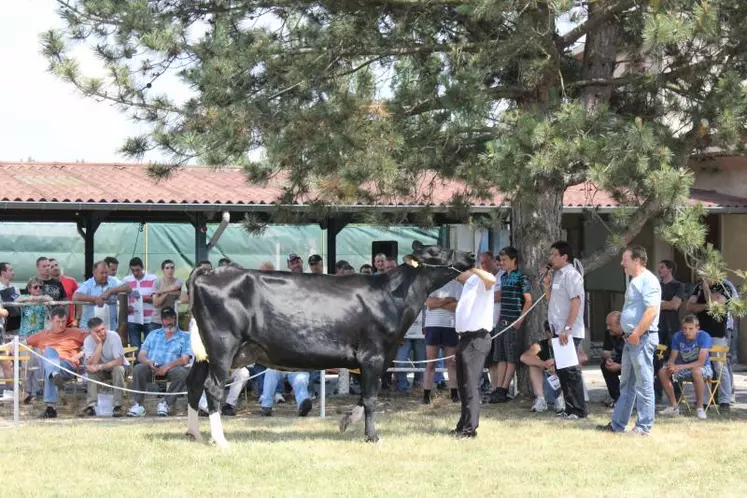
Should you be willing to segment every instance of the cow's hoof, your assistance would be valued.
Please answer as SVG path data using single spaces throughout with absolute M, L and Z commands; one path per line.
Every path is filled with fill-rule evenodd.
M 381 440 L 378 435 L 374 435 L 376 436 L 367 436 L 365 440 L 365 442 L 379 444 Z
M 202 437 L 200 433 L 195 433 L 188 431 L 184 434 L 187 438 L 197 442 L 202 442 Z
M 339 425 L 339 429 L 341 433 L 344 433 L 351 423 L 351 415 L 352 414 L 348 413 L 344 415 L 340 421 Z

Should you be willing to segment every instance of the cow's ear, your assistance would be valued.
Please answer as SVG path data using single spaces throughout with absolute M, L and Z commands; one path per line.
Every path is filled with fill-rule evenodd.
M 420 264 L 419 260 L 413 255 L 406 255 L 404 258 L 405 263 L 408 265 L 414 267 L 412 268 L 416 268 L 421 265 Z
M 424 247 L 422 243 L 416 240 L 417 241 L 413 241 L 412 245 L 412 249 L 416 251 L 421 251 Z

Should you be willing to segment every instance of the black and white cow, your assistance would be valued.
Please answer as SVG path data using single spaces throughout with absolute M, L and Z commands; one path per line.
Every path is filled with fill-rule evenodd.
M 393 359 L 403 336 L 422 308 L 429 294 L 474 265 L 474 254 L 415 243 L 409 263 L 381 275 L 361 275 L 335 276 L 247 270 L 233 266 L 214 270 L 195 269 L 189 280 L 191 311 L 197 326 L 192 328 L 192 345 L 195 361 L 188 378 L 188 434 L 199 440 L 198 403 L 204 388 L 208 402 L 212 439 L 219 446 L 227 446 L 222 427 L 219 410 L 225 381 L 229 378 L 229 369 L 255 362 L 271 368 L 294 371 L 339 368 L 360 369 L 362 394 L 359 403 L 365 413 L 365 440 L 375 442 L 379 439 L 374 421 L 374 410 L 383 370 Z M 347 427 L 347 422 L 342 422 L 341 431 Z

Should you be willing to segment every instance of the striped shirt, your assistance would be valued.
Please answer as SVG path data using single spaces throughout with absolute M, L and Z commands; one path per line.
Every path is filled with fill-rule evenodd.
M 525 301 L 524 294 L 531 293 L 531 284 L 528 277 L 522 271 L 517 269 L 502 275 L 500 280 L 501 284 L 500 315 L 501 320 L 511 323 L 521 316 Z
M 143 300 L 143 296 L 151 296 L 154 290 L 154 284 L 157 279 L 155 275 L 148 273 L 144 273 L 142 280 L 137 280 L 133 275 L 129 275 L 123 279 L 123 283 L 125 283 L 134 291 L 129 294 L 128 303 L 128 323 L 143 324 L 150 324 L 154 309 L 152 304 Z
M 442 308 L 435 308 L 437 309 L 427 310 L 425 317 L 425 327 L 434 327 L 455 328 L 455 312 Z M 462 284 L 454 280 L 452 280 L 439 289 L 431 293 L 429 297 L 442 298 L 452 297 L 458 300 L 461 294 Z

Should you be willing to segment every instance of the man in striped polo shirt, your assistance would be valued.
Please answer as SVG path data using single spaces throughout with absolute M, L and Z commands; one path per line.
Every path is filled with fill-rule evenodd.
M 518 251 L 513 247 L 509 246 L 502 249 L 499 254 L 501 266 L 504 272 L 500 280 L 500 316 L 496 329 L 500 331 L 512 324 L 514 325 L 494 340 L 491 353 L 492 361 L 497 363 L 495 388 L 490 397 L 490 403 L 502 403 L 508 401 L 508 389 L 513 378 L 516 366 L 523 351 L 522 338 L 523 317 L 532 305 L 531 284 L 529 279 L 523 271 L 518 268 Z
M 129 286 L 131 290 L 128 301 L 128 314 L 127 325 L 129 345 L 140 348 L 142 342 L 154 328 L 160 328 L 158 324 L 152 324 L 153 306 L 152 294 L 157 277 L 150 273 L 145 272 L 142 260 L 138 257 L 133 257 L 129 263 L 131 274 L 124 278 L 123 283 Z

